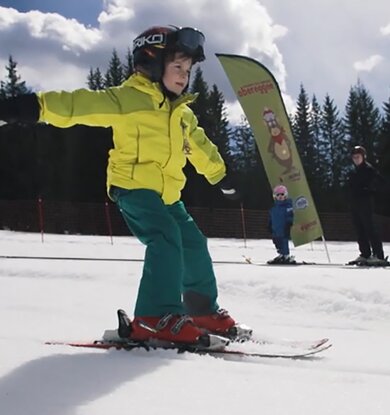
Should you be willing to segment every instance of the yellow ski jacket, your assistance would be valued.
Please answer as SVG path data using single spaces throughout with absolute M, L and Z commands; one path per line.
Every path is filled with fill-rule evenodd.
M 102 127 L 112 127 L 114 148 L 110 150 L 107 171 L 107 190 L 112 185 L 127 189 L 150 189 L 159 193 L 165 204 L 172 204 L 179 200 L 186 180 L 183 169 L 188 159 L 199 174 L 204 175 L 211 185 L 218 183 L 226 174 L 225 165 L 216 147 L 208 138 L 198 124 L 197 119 L 188 105 L 197 97 L 186 93 L 173 102 L 165 99 L 158 83 L 153 83 L 142 74 L 136 73 L 120 86 L 100 91 L 81 89 L 70 92 L 47 92 L 38 94 L 41 108 L 40 121 L 64 128 L 79 124 Z

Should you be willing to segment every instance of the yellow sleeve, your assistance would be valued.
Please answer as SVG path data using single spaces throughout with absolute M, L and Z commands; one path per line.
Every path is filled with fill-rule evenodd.
M 188 159 L 195 168 L 198 173 L 204 175 L 210 184 L 217 184 L 226 174 L 226 166 L 217 148 L 206 135 L 203 128 L 199 127 L 197 118 L 190 109 L 186 117 L 189 122 L 189 137 L 191 149 L 191 154 L 187 155 Z
M 46 122 L 58 127 L 69 127 L 78 124 L 91 126 L 108 127 L 114 124 L 120 115 L 121 107 L 118 95 L 118 88 L 108 88 L 110 89 L 99 91 L 95 91 L 84 89 L 79 89 L 72 92 L 59 91 L 43 92 L 37 94 L 41 109 L 39 121 Z

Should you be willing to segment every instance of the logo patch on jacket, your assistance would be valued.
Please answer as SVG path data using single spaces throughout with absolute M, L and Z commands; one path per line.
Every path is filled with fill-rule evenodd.
M 183 153 L 187 156 L 192 154 L 192 149 L 190 143 L 188 139 L 188 133 L 187 135 L 188 126 L 182 121 L 181 120 L 181 124 L 183 136 Z

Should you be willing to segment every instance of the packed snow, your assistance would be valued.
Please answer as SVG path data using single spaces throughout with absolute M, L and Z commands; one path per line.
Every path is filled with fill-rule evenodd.
M 129 237 L 46 235 L 0 231 L 0 415 L 114 415 L 125 414 L 169 415 L 229 414 L 294 415 L 389 415 L 390 408 L 390 268 L 347 268 L 340 265 L 358 255 L 356 243 L 344 242 L 327 242 L 330 264 L 322 241 L 291 249 L 296 259 L 323 264 L 295 266 L 263 266 L 266 261 L 276 255 L 271 240 L 209 239 L 209 245 L 219 285 L 219 303 L 238 320 L 253 327 L 257 337 L 307 340 L 329 337 L 334 347 L 311 359 L 299 360 L 244 358 L 231 360 L 171 351 L 108 351 L 44 345 L 47 340 L 88 340 L 99 338 L 105 329 L 116 327 L 116 308 L 123 308 L 131 314 L 141 273 L 144 248 L 136 239 Z M 385 252 L 390 253 L 390 244 L 385 244 Z M 245 259 L 251 258 L 252 264 L 246 263 Z

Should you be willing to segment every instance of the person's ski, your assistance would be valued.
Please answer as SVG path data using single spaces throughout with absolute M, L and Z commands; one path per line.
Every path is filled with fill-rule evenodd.
M 131 339 L 132 329 L 131 321 L 127 314 L 123 309 L 117 310 L 118 324 L 118 329 L 113 329 L 105 330 L 102 339 L 84 342 L 53 341 L 55 342 L 45 342 L 50 345 L 65 345 L 74 347 L 104 349 L 130 350 L 137 349 L 155 350 L 160 349 L 171 349 L 181 352 L 186 352 L 200 354 L 206 354 L 216 356 L 231 356 L 277 358 L 303 358 L 326 350 L 332 346 L 328 339 L 324 338 L 313 341 L 301 341 L 281 340 L 270 338 L 257 338 L 253 336 L 252 329 L 242 324 L 238 324 L 231 328 L 226 337 L 218 335 L 205 333 L 204 335 L 200 336 L 196 344 L 180 343 L 172 341 L 165 341 L 152 338 L 146 341 L 142 341 Z
M 144 349 L 151 352 L 158 350 L 175 350 L 180 353 L 186 352 L 201 355 L 208 355 L 218 357 L 228 357 L 230 356 L 254 358 L 286 358 L 293 359 L 306 358 L 315 355 L 328 349 L 333 345 L 329 341 L 317 347 L 313 348 L 311 347 L 303 349 L 298 347 L 283 351 L 277 351 L 273 352 L 269 346 L 266 351 L 246 351 L 238 348 L 238 343 L 231 346 L 224 346 L 215 349 L 197 345 L 169 342 L 154 341 L 152 342 L 141 342 L 133 340 L 111 341 L 97 340 L 90 342 L 61 342 L 55 341 L 45 343 L 49 345 L 62 345 L 81 348 L 124 350 L 129 351 L 136 349 Z

